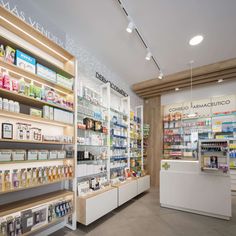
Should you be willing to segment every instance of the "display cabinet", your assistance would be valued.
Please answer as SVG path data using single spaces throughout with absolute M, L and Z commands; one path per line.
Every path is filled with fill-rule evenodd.
M 213 115 L 190 117 L 184 116 L 180 113 L 178 113 L 164 117 L 163 126 L 164 133 L 163 134 L 163 157 L 169 159 L 167 158 L 178 159 L 197 159 L 197 144 L 198 140 L 221 139 L 228 139 L 230 140 L 235 138 L 235 134 L 236 128 L 235 126 L 236 122 L 235 111 L 230 112 L 216 113 L 211 114 Z
M 130 129 L 129 121 L 130 119 L 130 98 L 121 96 L 116 92 L 111 90 L 110 97 L 111 101 L 112 101 L 110 109 L 110 175 L 111 183 L 113 184 L 120 181 L 124 181 L 126 177 L 126 172 L 128 168 L 129 170 L 130 164 L 130 135 L 129 137 Z
M 209 172 L 212 173 L 212 172 L 225 174 L 229 174 L 229 141 L 227 140 L 219 140 L 215 139 L 213 140 L 203 140 L 199 141 L 199 160 L 201 168 L 201 171 L 205 172 Z
M 130 114 L 130 168 L 136 176 L 140 176 L 142 175 L 143 167 L 143 106 L 139 106 L 135 108 L 135 112 L 131 111 Z

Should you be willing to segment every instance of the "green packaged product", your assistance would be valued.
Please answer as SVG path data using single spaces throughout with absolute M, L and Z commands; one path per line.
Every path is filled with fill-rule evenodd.
M 29 91 L 30 85 L 29 84 L 25 84 L 25 89 L 24 94 L 27 96 L 29 96 Z
M 36 86 L 34 86 L 34 94 L 36 99 L 41 100 L 41 94 L 42 96 L 41 88 Z
M 35 87 L 33 83 L 32 81 L 29 86 L 29 96 L 34 97 L 35 91 L 34 93 Z

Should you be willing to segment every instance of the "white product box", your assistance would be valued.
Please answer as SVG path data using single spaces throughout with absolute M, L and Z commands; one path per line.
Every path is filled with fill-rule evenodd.
M 65 159 L 66 157 L 66 151 L 61 150 L 63 151 L 58 151 L 58 157 L 56 158 L 61 159 Z
M 12 151 L 13 150 L 0 150 L 0 161 L 11 161 Z
M 54 108 L 53 107 L 49 107 L 49 118 L 50 120 L 54 120 Z
M 50 107 L 48 106 L 43 106 L 43 117 L 46 119 L 50 119 Z
M 55 72 L 48 68 L 38 63 L 37 63 L 36 67 L 37 75 L 38 75 L 52 82 L 56 83 L 56 81 L 57 77 Z
M 27 159 L 30 160 L 37 160 L 38 158 L 38 151 L 36 150 L 28 150 L 28 152 Z
M 58 151 L 56 150 L 52 150 L 54 151 L 50 151 L 49 154 L 49 159 L 57 159 L 58 155 Z
M 73 124 L 73 113 L 54 108 L 54 120 L 57 121 L 66 123 L 71 124 Z
M 58 84 L 70 89 L 74 88 L 73 87 L 73 79 L 69 79 L 59 74 L 57 74 L 57 82 Z
M 16 50 L 16 65 L 24 69 L 33 73 L 35 73 L 35 66 L 36 62 L 35 58 L 32 57 L 18 50 Z
M 26 151 L 22 150 L 14 150 L 12 153 L 12 160 L 15 161 L 22 161 L 26 159 Z
M 38 152 L 38 160 L 47 160 L 48 158 L 48 151 L 46 150 L 41 150 L 39 151 Z

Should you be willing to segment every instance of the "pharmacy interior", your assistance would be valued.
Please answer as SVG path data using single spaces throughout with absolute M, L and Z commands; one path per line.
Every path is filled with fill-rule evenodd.
M 4 8 L 0 7 L 0 121 L 1 125 L 0 140 L 0 235 L 24 235 L 41 233 L 46 235 L 66 226 L 74 231 L 77 227 L 77 222 L 88 225 L 150 188 L 150 178 L 145 169 L 146 144 L 149 132 L 149 127 L 143 123 L 143 104 L 131 107 L 129 95 L 115 85 L 99 77 L 97 73 L 95 78 L 90 78 L 77 71 L 77 58 Z

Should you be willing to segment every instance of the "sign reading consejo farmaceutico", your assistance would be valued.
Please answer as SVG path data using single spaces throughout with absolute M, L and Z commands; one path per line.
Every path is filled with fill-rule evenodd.
M 194 112 L 200 115 L 209 115 L 215 113 L 231 111 L 236 110 L 236 95 L 230 95 L 228 96 L 212 97 L 212 98 L 197 100 L 190 102 L 186 102 L 174 104 L 166 105 L 164 107 L 164 114 L 167 115 L 172 113 L 179 112 L 183 114 L 188 114 L 192 112 Z
M 124 96 L 126 97 L 129 95 L 122 89 L 121 89 L 113 83 L 105 78 L 104 76 L 97 72 L 95 73 L 95 77 L 104 83 L 110 83 L 110 86 L 111 88 L 119 93 Z

